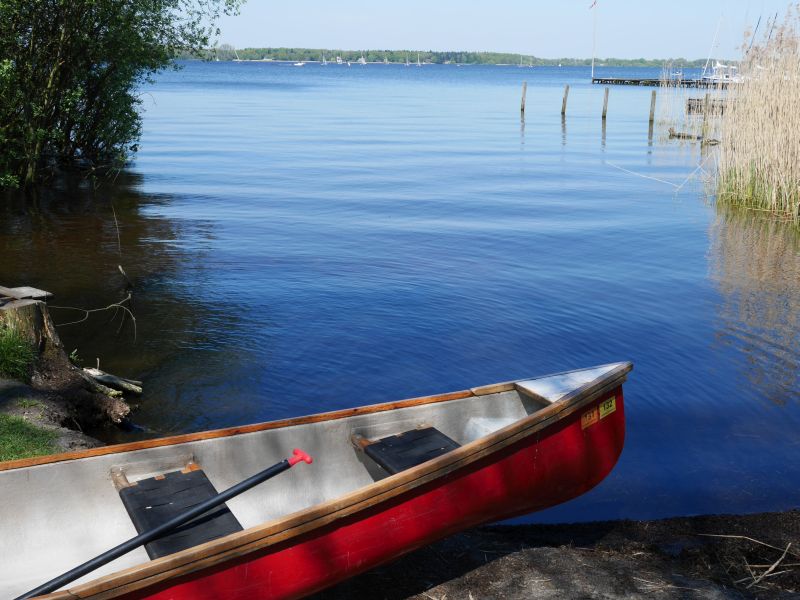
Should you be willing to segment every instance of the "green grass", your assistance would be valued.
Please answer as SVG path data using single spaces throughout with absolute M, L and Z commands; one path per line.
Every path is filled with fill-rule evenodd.
M 37 408 L 42 408 L 43 406 L 42 402 L 35 399 L 26 398 L 16 401 L 16 405 L 24 409 Z
M 4 327 L 0 325 L 0 377 L 5 377 L 27 381 L 30 375 L 29 370 L 31 365 L 35 358 L 35 354 L 33 349 L 25 338 L 15 329 Z
M 20 459 L 55 453 L 59 451 L 55 443 L 57 436 L 55 432 L 39 428 L 16 416 L 0 414 L 0 461 Z

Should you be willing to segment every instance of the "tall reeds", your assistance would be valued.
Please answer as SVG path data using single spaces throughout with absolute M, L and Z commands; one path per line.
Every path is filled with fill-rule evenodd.
M 741 82 L 729 85 L 724 113 L 720 121 L 720 140 L 717 169 L 717 202 L 760 210 L 800 223 L 800 8 L 792 5 L 782 21 L 770 22 L 759 39 L 746 43 L 746 51 L 740 67 Z

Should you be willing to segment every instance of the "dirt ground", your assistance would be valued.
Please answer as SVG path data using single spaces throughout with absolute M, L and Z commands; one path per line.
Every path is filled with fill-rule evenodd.
M 742 516 L 708 516 L 644 522 L 624 521 L 566 525 L 495 526 L 478 528 L 444 540 L 361 575 L 315 596 L 313 600 L 375 599 L 398 600 L 453 600 L 557 598 L 566 599 L 800 599 L 800 511 Z
M 54 443 L 60 451 L 65 452 L 85 449 L 103 445 L 99 441 L 81 432 L 78 423 L 69 407 L 70 403 L 54 393 L 43 392 L 17 381 L 5 379 L 0 379 L 0 413 L 21 417 L 36 427 L 53 431 L 58 435 Z

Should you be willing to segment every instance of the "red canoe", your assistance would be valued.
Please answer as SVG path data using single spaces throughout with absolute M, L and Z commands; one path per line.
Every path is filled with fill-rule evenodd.
M 215 493 L 229 487 L 289 455 L 293 447 L 301 447 L 315 457 L 314 464 L 299 466 L 238 496 L 186 526 L 133 551 L 45 598 L 57 599 L 149 598 L 162 600 L 291 599 L 311 594 L 462 529 L 555 506 L 586 492 L 607 477 L 622 451 L 625 431 L 622 385 L 632 364 L 614 364 L 450 393 L 241 427 L 184 435 L 0 464 L 0 597 L 20 595 Z

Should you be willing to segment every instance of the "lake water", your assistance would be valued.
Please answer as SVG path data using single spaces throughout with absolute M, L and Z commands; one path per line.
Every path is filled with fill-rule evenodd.
M 0 206 L 0 284 L 38 286 L 55 293 L 54 306 L 101 308 L 125 297 L 121 264 L 134 284 L 135 323 L 112 310 L 86 316 L 72 309 L 52 308 L 64 342 L 88 363 L 144 381 L 146 392 L 134 417 L 147 433 L 106 433 L 117 440 L 222 427 L 429 394 L 620 360 L 636 363 L 626 388 L 628 437 L 619 465 L 600 486 L 582 498 L 532 517 L 543 522 L 777 510 L 800 504 L 800 236 L 796 229 L 719 209 L 705 195 L 697 167 L 710 161 L 696 146 L 666 141 L 661 123 L 648 135 L 649 89 L 611 88 L 607 124 L 600 122 L 603 88 L 591 85 L 587 68 L 345 66 L 248 63 L 189 63 L 143 90 L 144 128 L 140 152 L 128 171 L 101 187 L 62 183 L 28 201 L 10 194 Z M 658 76 L 658 71 L 602 69 L 601 74 Z M 527 117 L 519 120 L 520 85 L 528 81 Z M 559 115 L 564 83 L 571 85 L 566 119 Z

